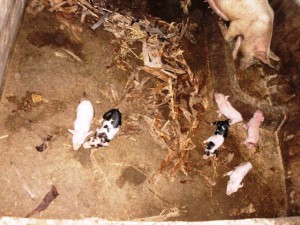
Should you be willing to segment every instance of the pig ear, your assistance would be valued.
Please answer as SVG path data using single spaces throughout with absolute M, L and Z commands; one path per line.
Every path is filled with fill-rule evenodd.
M 276 55 L 275 54 L 275 53 L 270 50 L 269 52 L 269 56 L 272 60 L 276 61 L 280 61 L 280 58 Z
M 72 134 L 74 134 L 74 130 L 70 129 L 67 130 Z
M 230 96 L 228 95 L 224 97 L 226 98 L 225 99 L 227 100 Z
M 239 186 L 239 188 L 243 187 L 243 183 L 242 182 Z
M 275 67 L 271 64 L 269 59 L 266 53 L 266 52 L 261 51 L 257 51 L 256 53 L 255 51 L 255 58 L 266 64 L 272 68 L 273 68 Z

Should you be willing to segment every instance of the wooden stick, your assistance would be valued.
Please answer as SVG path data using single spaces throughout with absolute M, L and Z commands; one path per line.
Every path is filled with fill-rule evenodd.
M 2 135 L 4 136 L 0 136 L 0 139 L 4 139 L 8 137 L 8 135 Z
M 22 183 L 24 189 L 33 200 L 35 199 L 35 194 L 33 194 L 25 181 L 22 176 L 20 172 L 16 166 L 11 162 L 11 164 L 14 168 L 18 176 Z

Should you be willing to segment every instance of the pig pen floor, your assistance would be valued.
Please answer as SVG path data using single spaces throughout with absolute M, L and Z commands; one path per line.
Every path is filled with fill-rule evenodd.
M 39 48 L 29 43 L 28 37 L 37 32 L 47 32 L 59 39 L 57 31 L 59 26 L 53 15 L 44 12 L 32 17 L 25 13 L 9 65 L 0 107 L 0 136 L 9 135 L 0 140 L 0 189 L 0 216 L 23 217 L 38 205 L 49 190 L 52 184 L 56 187 L 59 195 L 43 212 L 33 214 L 33 218 L 71 219 L 95 217 L 111 220 L 130 220 L 168 214 L 167 220 L 202 221 L 207 220 L 264 217 L 276 217 L 286 215 L 286 199 L 283 166 L 274 132 L 261 128 L 261 140 L 256 152 L 248 152 L 242 143 L 246 135 L 241 123 L 232 127 L 218 161 L 206 160 L 202 159 L 203 141 L 212 134 L 213 128 L 203 121 L 195 138 L 197 148 L 191 152 L 191 160 L 199 165 L 197 170 L 191 172 L 186 176 L 180 172 L 170 180 L 164 173 L 156 185 L 148 182 L 158 169 L 166 154 L 152 139 L 146 129 L 136 134 L 127 135 L 126 120 L 133 114 L 142 114 L 144 110 L 143 104 L 137 109 L 124 105 L 120 107 L 124 125 L 118 137 L 111 142 L 109 147 L 97 149 L 92 156 L 92 150 L 73 151 L 71 147 L 71 136 L 66 129 L 72 128 L 77 106 L 84 93 L 94 106 L 96 118 L 100 118 L 108 110 L 115 107 L 114 101 L 102 93 L 110 85 L 114 85 L 118 90 L 122 90 L 130 74 L 112 65 L 115 54 L 114 36 L 101 28 L 93 31 L 85 27 L 80 36 L 81 42 L 59 46 L 42 42 Z M 213 100 L 214 82 L 207 68 L 207 41 L 204 32 L 197 35 L 199 45 L 185 44 L 186 59 L 197 76 L 207 76 L 205 94 L 208 101 L 208 107 L 204 116 L 206 120 L 212 122 L 216 120 L 216 106 Z M 222 175 L 241 163 L 250 160 L 255 168 L 244 179 L 244 187 L 230 196 L 225 195 L 228 178 Z M 20 108 L 20 102 L 27 92 L 38 92 L 48 101 L 33 106 L 29 111 Z M 55 135 L 49 147 L 42 152 L 38 152 L 34 147 L 41 144 L 47 135 Z M 14 168 L 16 167 L 36 197 L 33 201 L 26 192 Z M 70 56 L 60 57 L 57 53 L 64 53 L 63 48 L 73 50 L 84 62 L 79 62 Z M 240 209 L 248 207 L 251 203 L 256 212 L 238 213 Z M 226 159 L 230 153 L 234 153 L 234 159 L 227 163 Z M 140 65 L 142 61 L 136 62 L 132 65 Z M 151 76 L 141 72 L 141 76 Z M 96 123 L 91 128 L 96 129 Z M 141 126 L 145 125 L 141 120 Z

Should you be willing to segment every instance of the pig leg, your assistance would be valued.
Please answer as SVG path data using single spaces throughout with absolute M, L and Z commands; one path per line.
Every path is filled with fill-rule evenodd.
M 242 37 L 240 36 L 238 36 L 235 44 L 235 47 L 232 53 L 232 56 L 234 60 L 237 58 L 238 51 L 241 45 L 242 41 Z
M 207 2 L 208 2 L 210 6 L 216 14 L 226 21 L 229 21 L 228 17 L 224 14 L 223 14 L 216 4 L 215 5 L 215 0 L 207 0 Z
M 232 53 L 232 54 L 234 61 L 237 57 L 238 52 L 240 48 L 242 41 L 241 31 L 240 33 L 239 30 L 239 22 L 234 21 L 232 22 L 231 22 L 229 27 L 228 29 L 223 31 L 226 34 L 223 34 L 225 40 L 228 42 L 232 41 L 236 36 L 237 38 L 234 49 Z
M 227 26 L 224 22 L 225 21 L 219 21 L 218 24 L 223 37 L 224 39 L 225 37 L 225 36 L 228 31 L 228 27 Z
M 228 29 L 224 37 L 224 38 L 227 42 L 231 41 L 236 37 L 241 35 L 243 33 L 241 33 L 239 28 L 240 24 L 238 21 L 232 21 L 230 24 Z
M 247 130 L 249 127 L 249 123 L 245 124 L 244 123 L 242 127 Z
M 224 176 L 228 175 L 226 176 L 230 176 L 232 174 L 233 170 L 231 171 L 230 171 Z

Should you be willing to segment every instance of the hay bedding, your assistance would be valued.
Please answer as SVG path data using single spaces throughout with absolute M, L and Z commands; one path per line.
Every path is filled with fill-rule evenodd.
M 32 0 L 27 8 L 27 12 L 34 15 L 45 9 L 56 14 L 57 19 L 61 24 L 60 28 L 68 30 L 76 39 L 80 40 L 81 26 L 86 25 L 87 18 L 92 18 L 94 30 L 104 23 L 104 29 L 114 34 L 120 47 L 115 58 L 115 63 L 119 68 L 129 71 L 131 74 L 124 88 L 122 93 L 118 93 L 113 84 L 109 85 L 107 90 L 102 93 L 110 97 L 119 108 L 123 105 L 140 106 L 144 109 L 142 113 L 132 113 L 125 122 L 122 134 L 131 135 L 143 129 L 142 120 L 146 126 L 148 131 L 155 142 L 168 152 L 151 181 L 155 184 L 166 170 L 168 178 L 174 176 L 180 171 L 187 175 L 185 167 L 189 159 L 190 151 L 196 148 L 192 139 L 198 129 L 200 121 L 206 108 L 200 92 L 204 85 L 193 73 L 184 58 L 183 51 L 180 47 L 180 42 L 183 37 L 188 37 L 191 42 L 196 42 L 188 28 L 188 23 L 167 23 L 159 19 L 148 16 L 143 19 L 136 19 L 128 13 L 121 13 L 106 9 L 105 1 L 97 5 L 85 0 Z M 136 69 L 131 64 L 129 54 L 143 61 L 143 65 Z M 137 43 L 141 43 L 142 49 L 141 53 L 136 53 L 132 46 Z M 145 71 L 149 76 L 141 78 L 139 71 Z M 151 81 L 154 76 L 156 78 L 154 86 Z M 81 25 L 76 21 L 80 17 Z

